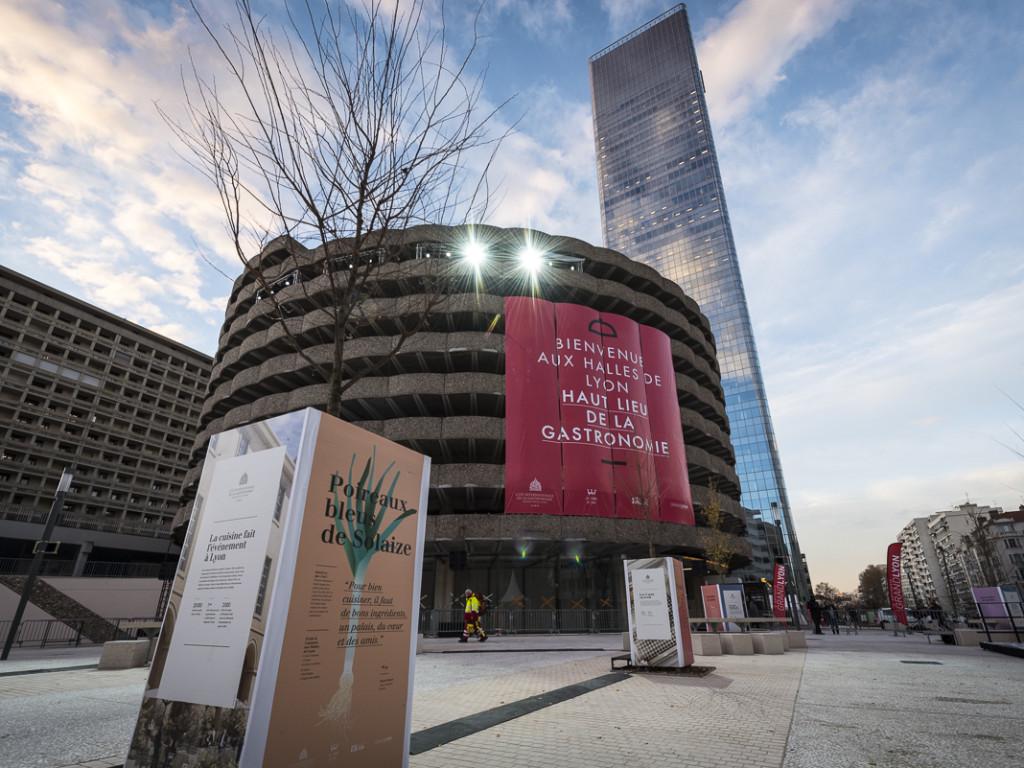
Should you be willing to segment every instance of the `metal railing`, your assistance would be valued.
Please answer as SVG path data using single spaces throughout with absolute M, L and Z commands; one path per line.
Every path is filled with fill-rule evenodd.
M 1021 629 L 1024 629 L 1024 603 L 1013 601 L 1000 601 L 998 602 L 974 603 L 979 613 L 981 623 L 986 635 L 988 642 L 992 642 L 992 632 L 1013 631 L 1016 643 L 1021 643 Z
M 149 578 L 158 578 L 161 566 L 159 563 L 133 563 L 98 561 L 86 561 L 80 575 L 84 577 Z M 48 560 L 44 559 L 40 567 L 39 576 L 67 577 L 75 576 L 75 560 Z M 0 575 L 24 576 L 28 574 L 32 562 L 32 558 L 0 558 Z
M 619 632 L 627 630 L 626 617 L 620 610 L 602 610 L 502 609 L 491 608 L 486 611 L 481 620 L 485 633 L 499 635 L 581 633 Z M 463 609 L 447 608 L 422 611 L 420 619 L 420 632 L 428 637 L 453 636 L 461 633 L 465 627 Z
M 62 512 L 57 522 L 58 528 L 71 528 L 139 536 L 150 538 L 170 538 L 170 517 L 165 516 L 158 522 L 149 524 L 128 522 L 118 519 L 107 520 Z M 9 521 L 42 524 L 46 522 L 48 511 L 35 509 L 7 503 L 0 503 L 0 519 Z
M 160 628 L 160 621 L 150 618 L 126 618 L 104 619 L 88 618 L 90 619 L 49 619 L 23 620 L 20 624 L 14 642 L 15 647 L 44 647 L 58 645 L 76 646 L 98 644 L 112 640 L 128 640 L 153 635 Z M 11 620 L 0 621 L 0 637 L 6 638 L 10 630 Z

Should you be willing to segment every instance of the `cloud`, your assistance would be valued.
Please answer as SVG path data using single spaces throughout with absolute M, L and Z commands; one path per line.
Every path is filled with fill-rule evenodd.
M 216 318 L 224 311 L 214 298 L 205 296 L 204 273 L 211 270 L 199 260 L 198 251 L 228 254 L 215 191 L 174 152 L 175 139 L 156 111 L 155 99 L 172 106 L 182 102 L 180 83 L 173 75 L 197 35 L 194 23 L 180 10 L 158 20 L 137 7 L 89 1 L 70 6 L 17 2 L 5 4 L 0 21 L 0 90 L 6 97 L 0 153 L 10 182 L 20 190 L 5 201 L 12 232 L 46 231 L 49 235 L 8 244 L 35 258 L 99 305 L 142 323 L 159 323 L 176 303 L 191 323 L 165 326 L 181 340 L 211 349 L 213 338 L 203 326 L 202 317 Z M 193 55 L 202 60 L 203 48 L 192 44 Z
M 613 32 L 626 33 L 654 18 L 666 10 L 665 3 L 660 0 L 601 0 L 601 6 L 608 17 L 610 26 Z
M 592 117 L 589 103 L 567 101 L 562 94 L 551 88 L 536 89 L 525 97 L 532 107 L 514 133 L 506 140 L 494 162 L 492 177 L 501 182 L 498 201 L 488 221 L 498 226 L 528 226 L 556 235 L 568 235 L 596 243 L 601 243 L 597 198 Z
M 697 52 L 705 82 L 710 115 L 716 128 L 723 128 L 747 112 L 755 104 L 766 97 L 785 76 L 785 69 L 790 60 L 805 47 L 828 32 L 832 26 L 848 14 L 855 0 L 743 0 L 732 9 L 726 19 L 709 31 L 699 43 Z
M 512 15 L 533 37 L 543 38 L 551 34 L 556 30 L 564 29 L 572 20 L 571 5 L 570 0 L 497 0 L 494 4 L 494 10 Z

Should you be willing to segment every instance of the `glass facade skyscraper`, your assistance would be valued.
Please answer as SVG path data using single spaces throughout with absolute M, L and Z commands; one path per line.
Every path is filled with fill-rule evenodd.
M 745 575 L 770 578 L 771 553 L 780 551 L 779 528 L 790 556 L 800 599 L 807 600 L 810 590 L 791 515 L 756 350 L 709 121 L 703 85 L 685 7 L 679 5 L 594 55 L 589 61 L 603 230 L 605 245 L 653 267 L 680 286 L 699 303 L 714 329 L 744 506 L 751 510 L 747 528 L 756 559 Z

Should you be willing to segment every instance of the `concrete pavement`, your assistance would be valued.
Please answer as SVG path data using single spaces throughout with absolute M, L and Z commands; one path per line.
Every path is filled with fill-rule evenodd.
M 779 655 L 697 657 L 696 663 L 717 668 L 704 678 L 638 674 L 600 681 L 610 670 L 610 656 L 622 653 L 620 635 L 583 635 L 496 637 L 483 644 L 427 639 L 417 664 L 412 720 L 413 734 L 437 734 L 432 729 L 458 721 L 464 737 L 432 745 L 419 738 L 420 751 L 409 759 L 414 768 L 545 766 L 596 768 L 687 766 L 797 768 L 816 766 L 966 767 L 1015 768 L 1024 762 L 1024 660 L 975 648 L 947 646 L 918 635 L 896 637 L 873 629 L 854 635 L 808 635 L 808 649 Z M 123 764 L 148 670 L 98 671 L 99 648 L 15 651 L 9 661 L 0 663 L 0 768 L 83 766 L 109 768 Z M 532 708 L 537 696 L 570 690 L 573 696 L 541 708 Z M 526 702 L 513 720 L 494 717 Z

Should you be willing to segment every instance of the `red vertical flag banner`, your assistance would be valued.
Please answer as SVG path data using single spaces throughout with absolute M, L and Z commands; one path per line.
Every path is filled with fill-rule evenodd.
M 908 624 L 905 608 L 901 577 L 902 543 L 897 542 L 889 545 L 887 555 L 887 564 L 888 584 L 891 606 L 895 619 L 904 625 Z
M 523 513 L 562 514 L 562 467 L 561 444 L 557 439 L 542 439 L 552 425 L 559 425 L 557 353 L 555 345 L 555 316 L 553 303 L 522 297 L 505 298 L 506 321 L 506 402 L 514 405 L 506 413 L 506 471 L 505 484 L 506 510 Z
M 647 326 L 640 326 L 640 333 L 647 403 L 652 417 L 649 422 L 654 463 L 659 484 L 660 508 L 660 520 L 693 525 L 695 521 L 686 460 L 681 419 L 669 338 L 664 334 Z
M 784 564 L 776 563 L 774 567 L 773 588 L 773 607 L 774 617 L 778 619 L 786 616 L 785 594 L 786 584 L 786 568 Z
M 599 313 L 591 308 L 570 304 L 555 304 L 556 336 L 555 344 L 559 357 L 558 375 L 561 428 L 566 435 L 591 435 L 607 429 L 609 418 L 608 406 L 609 396 L 602 384 L 603 378 L 594 372 L 604 357 L 604 337 L 599 331 L 602 326 Z M 562 450 L 565 514 L 573 514 L 612 517 L 615 509 L 615 481 L 610 449 L 597 440 L 562 441 Z

